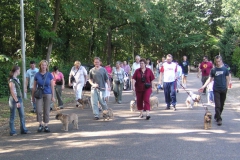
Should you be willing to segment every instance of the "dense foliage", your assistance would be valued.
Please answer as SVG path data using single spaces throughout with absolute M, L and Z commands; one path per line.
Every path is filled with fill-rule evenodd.
M 51 59 L 51 65 L 58 65 L 60 69 L 65 70 L 66 74 L 75 60 L 79 60 L 83 63 L 92 63 L 93 56 L 98 56 L 102 58 L 104 64 L 109 63 L 113 63 L 117 60 L 128 60 L 132 64 L 134 55 L 138 54 L 144 57 L 150 57 L 154 61 L 169 53 L 173 54 L 175 59 L 180 60 L 183 55 L 187 55 L 191 63 L 201 61 L 203 55 L 208 55 L 211 59 L 216 55 L 220 53 L 223 57 L 226 63 L 233 65 L 239 64 L 240 55 L 238 54 L 240 28 L 239 17 L 240 0 L 151 0 L 56 0 L 52 1 L 48 0 L 43 1 L 39 0 L 24 0 L 25 20 L 26 42 L 26 56 L 28 60 L 33 59 L 38 60 L 45 59 Z M 2 57 L 0 61 L 5 64 L 21 63 L 20 21 L 20 6 L 18 1 L 10 0 L 1 0 L 0 5 L 0 54 Z M 9 65 L 5 65 L 3 70 L 9 70 Z M 5 56 L 8 60 L 3 60 Z

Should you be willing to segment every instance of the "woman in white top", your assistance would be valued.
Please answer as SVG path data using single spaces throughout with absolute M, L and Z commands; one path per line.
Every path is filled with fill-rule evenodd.
M 87 73 L 86 69 L 82 66 L 81 67 L 81 62 L 79 61 L 75 61 L 74 65 L 71 70 L 69 76 L 69 86 L 73 86 L 73 88 L 75 95 L 75 100 L 77 101 L 76 106 L 77 108 L 79 104 L 79 102 L 82 98 L 82 91 L 83 87 L 86 83 L 87 77 Z
M 146 62 L 147 62 L 146 67 L 152 70 L 152 71 L 154 74 L 153 70 L 152 63 L 150 59 L 148 58 L 147 57 Z

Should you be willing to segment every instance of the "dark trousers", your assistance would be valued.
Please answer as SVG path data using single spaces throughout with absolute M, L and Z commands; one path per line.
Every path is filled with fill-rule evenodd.
M 202 80 L 202 85 L 204 85 L 207 80 L 209 77 L 210 76 L 202 76 L 201 82 Z M 206 93 L 206 86 L 203 91 L 203 93 Z
M 170 107 L 171 103 L 174 107 L 176 104 L 176 96 L 175 85 L 176 85 L 175 81 L 173 82 L 164 82 L 163 84 L 165 99 L 165 101 L 167 105 L 167 107 Z
M 214 94 L 215 108 L 215 114 L 214 118 L 218 121 L 218 120 L 222 120 L 221 115 L 223 110 L 226 97 L 227 92 L 227 88 L 226 90 L 220 91 L 218 91 L 214 90 Z

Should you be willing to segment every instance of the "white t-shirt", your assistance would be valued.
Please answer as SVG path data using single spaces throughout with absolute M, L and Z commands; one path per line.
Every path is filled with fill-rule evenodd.
M 177 70 L 177 66 L 176 63 L 171 62 L 170 64 L 166 62 L 164 62 L 161 68 L 160 72 L 163 72 L 164 77 L 163 82 L 174 82 L 176 77 Z
M 70 72 L 70 76 L 73 75 L 76 81 L 76 84 L 80 84 L 84 85 L 85 80 L 84 76 L 87 75 L 87 72 L 85 68 L 86 67 L 80 66 L 79 70 L 74 67 L 73 66 Z
M 136 69 L 140 68 L 140 62 L 138 63 L 134 62 L 132 66 L 132 70 L 131 75 L 132 77 L 134 73 L 135 73 Z
M 26 78 L 28 78 L 29 87 L 30 89 L 33 88 L 34 78 L 35 74 L 40 71 L 39 70 L 38 68 L 31 69 L 31 68 L 27 70 L 26 74 Z

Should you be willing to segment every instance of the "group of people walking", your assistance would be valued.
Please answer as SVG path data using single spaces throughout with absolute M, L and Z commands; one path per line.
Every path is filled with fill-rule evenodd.
M 127 62 L 122 63 L 119 61 L 116 62 L 115 67 L 107 69 L 101 66 L 101 60 L 99 57 L 95 57 L 93 62 L 94 66 L 89 72 L 89 82 L 91 85 L 91 101 L 94 119 L 99 120 L 100 113 L 99 104 L 100 104 L 103 110 L 108 109 L 106 98 L 107 92 L 110 92 L 112 87 L 116 103 L 122 104 L 122 97 L 123 83 L 126 72 L 132 76 L 132 89 L 136 96 L 136 101 L 137 107 L 140 113 L 139 117 L 144 118 L 143 111 L 146 111 L 146 120 L 150 120 L 150 96 L 152 92 L 153 80 L 158 77 L 158 83 L 163 86 L 165 101 L 167 110 L 172 106 L 174 111 L 176 111 L 176 105 L 177 101 L 176 96 L 176 82 L 182 80 L 181 84 L 183 88 L 187 88 L 187 77 L 190 70 L 190 66 L 186 56 L 183 57 L 183 61 L 179 63 L 173 62 L 173 58 L 171 54 L 166 55 L 168 56 L 162 58 L 162 62 L 157 61 L 155 78 L 150 59 L 139 58 L 141 57 L 137 55 L 131 69 Z M 35 65 L 34 61 L 30 61 L 30 68 L 27 72 L 26 77 L 26 84 L 30 89 L 31 94 L 32 112 L 36 113 L 37 122 L 39 122 L 38 132 L 51 132 L 48 126 L 49 120 L 49 114 L 53 103 L 57 100 L 59 108 L 63 110 L 64 106 L 62 99 L 62 91 L 65 86 L 64 75 L 59 71 L 57 66 L 53 66 L 53 73 L 48 72 L 49 65 L 46 60 L 42 60 L 39 64 L 39 70 Z M 218 125 L 222 125 L 222 119 L 221 115 L 223 110 L 224 104 L 226 97 L 228 85 L 230 81 L 229 69 L 223 64 L 221 56 L 217 56 L 213 59 L 216 65 L 213 69 L 213 64 L 208 61 L 207 56 L 205 56 L 202 63 L 199 66 L 198 78 L 201 71 L 202 73 L 202 80 L 203 86 L 198 90 L 201 92 L 206 93 L 205 89 L 209 83 L 213 82 L 213 91 L 215 106 L 215 118 Z M 17 135 L 14 125 L 15 113 L 16 109 L 18 110 L 20 119 L 20 126 L 21 134 L 27 134 L 32 133 L 25 127 L 24 108 L 22 98 L 21 85 L 19 79 L 17 78 L 20 73 L 20 67 L 14 66 L 11 71 L 9 77 L 9 83 L 10 95 L 9 99 L 10 113 L 10 119 L 9 123 L 10 127 L 10 135 L 13 136 Z M 77 108 L 82 97 L 82 90 L 87 81 L 87 70 L 82 66 L 80 61 L 76 61 L 70 71 L 68 84 L 73 87 Z M 37 100 L 34 96 L 34 93 L 40 86 L 43 90 L 43 96 Z M 23 90 L 27 93 L 27 87 Z M 111 80 L 113 84 L 111 88 Z

